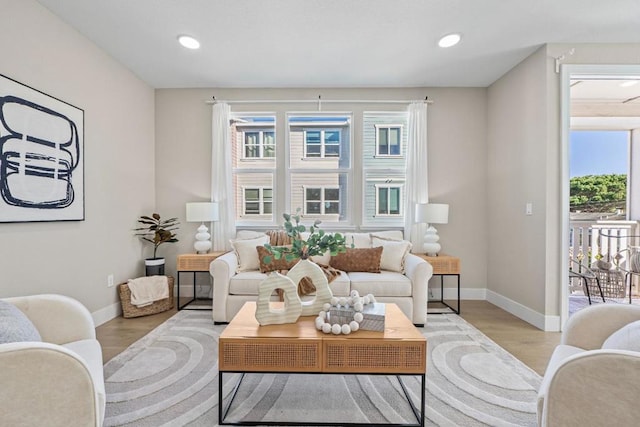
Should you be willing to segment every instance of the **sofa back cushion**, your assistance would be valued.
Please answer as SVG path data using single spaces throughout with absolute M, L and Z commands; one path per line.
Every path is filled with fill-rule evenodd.
M 331 257 L 330 266 L 336 269 L 348 272 L 365 272 L 380 273 L 380 265 L 383 247 L 378 247 L 376 248 L 347 248 L 345 252 Z
M 33 324 L 29 319 L 22 311 L 12 304 L 8 302 L 0 300 L 0 344 L 15 342 L 35 341 L 39 342 L 42 341 L 40 334 Z

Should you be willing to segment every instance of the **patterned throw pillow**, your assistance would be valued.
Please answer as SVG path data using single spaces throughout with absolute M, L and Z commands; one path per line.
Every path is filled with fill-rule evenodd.
M 345 253 L 341 253 L 331 257 L 330 266 L 336 269 L 348 272 L 365 272 L 380 273 L 380 266 L 383 247 L 382 246 L 374 248 L 347 248 Z
M 40 342 L 42 340 L 39 333 L 33 324 L 24 313 L 12 304 L 5 301 L 0 301 L 0 344 L 6 343 L 17 342 L 36 341 Z
M 270 250 L 263 246 L 257 246 L 256 248 L 258 255 L 260 267 L 260 272 L 265 273 L 274 271 L 287 270 L 291 269 L 300 259 L 297 258 L 291 261 L 287 261 L 284 255 L 279 259 L 275 259 L 275 258 Z M 268 256 L 272 257 L 269 263 L 265 262 L 264 258 Z

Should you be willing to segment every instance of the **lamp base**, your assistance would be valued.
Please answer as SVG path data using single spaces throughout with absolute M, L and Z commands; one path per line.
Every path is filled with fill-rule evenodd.
M 438 252 L 441 250 L 441 246 L 438 242 L 439 238 L 437 231 L 433 226 L 429 226 L 426 231 L 423 239 L 424 243 L 423 245 L 423 249 L 428 256 L 437 256 Z
M 196 253 L 207 253 L 211 249 L 212 245 L 211 241 L 209 240 L 211 236 L 208 232 L 208 228 L 202 223 L 198 228 L 198 233 L 195 235 L 196 241 L 194 244 L 194 248 L 196 251 Z

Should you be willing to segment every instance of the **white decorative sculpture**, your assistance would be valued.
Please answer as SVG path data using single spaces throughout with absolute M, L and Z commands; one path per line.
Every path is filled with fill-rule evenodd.
M 302 316 L 316 315 L 322 308 L 324 304 L 330 302 L 333 295 L 329 287 L 327 278 L 322 269 L 315 263 L 307 259 L 301 259 L 296 265 L 289 270 L 287 277 L 291 279 L 297 288 L 298 283 L 305 277 L 309 277 L 313 283 L 316 289 L 316 294 L 314 299 L 310 301 L 302 301 Z
M 300 316 L 302 311 L 302 303 L 297 292 L 297 282 L 295 283 L 289 278 L 276 272 L 274 272 L 260 284 L 255 317 L 260 325 L 295 323 Z M 282 289 L 284 296 L 284 308 L 280 309 L 275 309 L 270 306 L 270 300 L 271 296 L 276 289 Z

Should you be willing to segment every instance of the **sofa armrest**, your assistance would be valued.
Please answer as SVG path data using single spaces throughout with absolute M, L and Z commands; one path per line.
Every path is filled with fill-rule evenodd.
M 0 412 L 2 416 L 1 425 L 27 425 L 40 426 L 51 425 L 100 426 L 102 422 L 97 392 L 87 365 L 77 354 L 55 344 L 30 342 L 0 344 L 0 365 L 2 369 L 0 376 Z
M 640 407 L 637 403 L 637 386 L 640 382 L 640 353 L 620 350 L 593 350 L 567 357 L 553 375 L 546 390 L 540 389 L 538 407 L 539 426 L 583 426 L 590 425 L 604 426 L 613 423 L 620 426 L 636 425 L 640 416 Z
M 38 295 L 8 298 L 4 300 L 13 304 L 23 312 L 34 324 L 40 334 L 43 341 L 55 344 L 64 344 L 85 339 L 96 339 L 95 326 L 91 314 L 85 306 L 75 299 L 62 295 L 42 294 Z
M 233 252 L 228 252 L 214 260 L 210 265 L 210 273 L 213 278 L 214 287 L 213 292 L 213 302 L 212 313 L 214 322 L 226 322 L 227 318 L 226 314 L 227 300 L 229 293 L 229 283 L 231 278 L 236 275 L 238 264 L 237 255 Z
M 569 318 L 565 326 L 561 339 L 561 343 L 588 350 L 599 349 L 607 338 L 614 332 L 627 324 L 640 319 L 640 306 L 613 304 L 602 304 L 604 305 L 590 306 L 577 312 Z
M 411 280 L 412 284 L 413 312 L 413 317 L 412 322 L 415 324 L 426 324 L 427 302 L 428 282 L 433 273 L 433 268 L 426 260 L 413 254 L 408 254 L 405 258 L 405 275 Z

